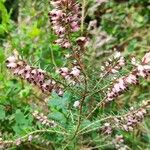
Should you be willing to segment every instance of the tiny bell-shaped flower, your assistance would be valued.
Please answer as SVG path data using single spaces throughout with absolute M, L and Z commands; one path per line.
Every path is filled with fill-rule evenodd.
M 79 107 L 80 103 L 79 101 L 75 101 L 73 105 L 75 108 Z

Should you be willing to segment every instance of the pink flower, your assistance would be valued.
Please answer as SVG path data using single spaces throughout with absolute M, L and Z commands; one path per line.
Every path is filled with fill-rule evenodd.
M 16 57 L 15 56 L 11 56 L 7 58 L 7 61 L 11 62 L 15 62 L 16 61 Z
M 150 52 L 148 53 L 146 53 L 144 57 L 142 59 L 142 63 L 144 64 L 148 64 L 150 61 Z
M 75 22 L 75 21 L 71 23 L 71 27 L 73 32 L 75 32 L 79 30 L 79 26 L 77 22 Z
M 53 9 L 50 13 L 53 17 L 52 16 L 52 20 L 56 20 L 60 18 L 60 16 L 61 18 L 63 14 L 62 10 Z
M 62 89 L 54 80 L 50 80 L 52 79 L 46 74 L 46 72 L 38 68 L 39 69 L 30 66 L 24 61 L 20 59 L 18 58 L 20 57 L 15 57 L 15 55 L 12 56 L 8 58 L 6 64 L 7 62 L 7 67 L 11 69 L 11 70 L 14 74 L 19 76 L 23 79 L 27 80 L 30 83 L 32 83 L 38 87 L 45 93 L 51 93 L 51 92 L 53 89 L 56 93 L 62 91 Z M 12 62 L 13 61 L 15 62 Z
M 80 75 L 80 71 L 77 67 L 73 67 L 75 68 L 72 68 L 72 70 L 70 74 L 76 77 Z
M 140 76 L 145 77 L 146 75 L 144 72 L 144 67 L 142 65 L 138 65 L 137 67 L 138 73 L 136 73 Z
M 21 139 L 20 138 L 16 140 L 15 143 L 18 147 L 21 143 Z
M 62 46 L 64 48 L 70 48 L 71 46 L 70 42 L 67 41 L 63 43 Z
M 118 83 L 120 88 L 123 90 L 126 89 L 126 88 L 123 78 L 121 78 L 119 79 L 119 83 Z
M 17 64 L 13 62 L 12 62 L 8 64 L 7 63 L 7 67 L 11 69 L 12 69 L 17 67 Z
M 64 48 L 69 48 L 71 47 L 71 43 L 70 39 L 68 35 L 70 35 L 74 32 L 78 31 L 79 30 L 80 14 L 79 6 L 76 1 L 72 0 L 58 0 L 56 1 L 52 1 L 51 3 L 54 8 L 49 14 L 50 20 L 52 24 L 53 27 L 52 28 L 56 34 L 57 34 L 59 39 L 61 38 L 63 40 L 57 40 L 59 41 L 55 42 Z
M 124 57 L 121 57 L 118 61 L 118 62 L 121 67 L 125 65 L 125 62 Z
M 69 69 L 66 67 L 62 68 L 61 67 L 61 71 L 67 73 L 68 73 Z
M 56 33 L 57 35 L 61 35 L 61 34 L 65 33 L 65 28 L 63 27 L 58 27 L 60 28 L 56 29 Z
M 115 84 L 114 87 L 114 92 L 116 92 L 116 93 L 120 92 L 120 88 L 119 84 Z
M 136 84 L 137 82 L 137 77 L 135 75 L 131 74 L 125 78 L 125 81 L 130 84 Z
M 80 67 L 78 66 L 74 66 L 70 71 L 69 69 L 65 67 L 63 68 L 57 69 L 57 73 L 59 73 L 64 79 L 68 81 L 69 84 L 74 84 L 78 81 L 77 78 L 77 76 L 79 80 L 80 71 Z
M 62 44 L 63 40 L 64 39 L 60 38 L 56 40 L 55 43 L 59 44 L 60 46 Z

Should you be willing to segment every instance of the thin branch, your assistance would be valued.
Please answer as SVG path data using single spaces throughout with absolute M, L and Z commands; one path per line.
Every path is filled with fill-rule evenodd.
M 52 46 L 50 46 L 51 56 L 52 62 L 56 69 L 57 68 L 58 68 L 54 58 L 54 54 L 53 51 Z
M 28 138 L 29 136 L 34 134 L 47 132 L 60 134 L 63 135 L 69 135 L 67 133 L 54 130 L 50 130 L 45 129 L 41 130 L 36 130 L 27 134 L 26 135 L 21 137 L 21 138 L 18 139 L 22 140 Z M 15 140 L 7 140 L 2 142 L 5 144 L 13 144 Z M 17 140 L 17 139 L 16 138 L 16 140 Z
M 106 97 L 104 97 L 104 99 L 98 103 L 95 107 L 86 118 L 87 119 L 89 119 L 91 115 L 95 112 L 97 108 L 101 107 L 104 102 L 106 99 Z

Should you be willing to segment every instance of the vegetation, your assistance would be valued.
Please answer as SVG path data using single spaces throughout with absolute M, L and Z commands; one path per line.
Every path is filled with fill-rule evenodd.
M 9 150 L 54 150 L 123 150 L 150 150 L 150 125 L 149 121 L 150 97 L 150 31 L 150 11 L 149 0 L 50 0 L 24 0 L 20 1 L 6 0 L 0 0 L 0 149 Z

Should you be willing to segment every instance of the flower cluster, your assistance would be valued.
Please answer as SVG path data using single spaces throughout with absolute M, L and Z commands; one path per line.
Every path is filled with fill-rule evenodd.
M 57 124 L 53 121 L 51 121 L 46 117 L 48 116 L 46 116 L 42 113 L 37 112 L 39 111 L 34 111 L 32 114 L 41 124 L 49 127 L 55 127 L 56 125 Z
M 105 123 L 102 129 L 102 131 L 104 134 L 108 134 L 108 135 L 112 133 L 113 130 L 111 124 L 109 123 Z
M 150 53 L 147 53 L 142 59 L 142 63 L 140 64 L 136 64 L 136 68 L 128 75 L 124 77 L 118 79 L 117 81 L 109 91 L 107 94 L 107 97 L 106 102 L 112 101 L 113 100 L 129 88 L 130 85 L 133 85 L 138 83 L 139 76 L 140 77 L 148 78 L 147 77 L 149 74 L 150 76 L 150 64 L 148 64 L 150 61 Z
M 83 51 L 84 47 L 86 47 L 87 46 L 89 42 L 89 38 L 87 37 L 78 37 L 76 40 L 77 44 L 79 45 L 81 50 Z
M 134 127 L 135 127 L 140 123 L 143 121 L 144 117 L 147 113 L 146 109 L 142 108 L 138 109 L 140 110 L 132 111 L 134 112 L 130 113 L 122 118 L 121 117 L 121 122 L 123 122 L 122 129 L 126 131 L 133 131 Z
M 79 66 L 75 66 L 70 70 L 66 67 L 61 68 L 56 71 L 65 79 L 71 83 L 75 83 L 77 80 L 77 79 L 80 75 L 81 71 Z
M 55 42 L 64 48 L 70 48 L 71 46 L 71 42 L 69 38 L 70 34 L 79 30 L 80 12 L 80 8 L 78 4 L 77 4 L 75 0 L 55 0 L 57 1 L 52 1 L 51 4 L 54 8 L 51 12 L 50 10 L 49 16 L 53 26 L 53 29 L 58 37 L 60 38 L 55 41 Z
M 121 116 L 117 116 L 110 118 L 109 123 L 108 121 L 104 123 L 103 128 L 103 130 L 102 131 L 107 134 L 111 134 L 114 131 L 120 129 L 124 131 L 133 131 L 135 127 L 136 128 L 144 119 L 144 118 L 148 113 L 148 108 L 150 108 L 150 101 L 144 101 L 142 105 L 139 105 L 141 106 L 137 109 L 133 109 L 135 108 L 131 107 L 129 113 L 125 114 Z
M 14 75 L 17 75 L 24 79 L 30 83 L 34 84 L 35 85 L 41 89 L 43 93 L 47 93 L 48 94 L 52 92 L 53 91 L 55 91 L 59 96 L 63 96 L 63 91 L 61 87 L 52 79 L 46 74 L 46 72 L 40 69 L 35 69 L 37 68 L 32 67 L 29 65 L 24 61 L 20 59 L 18 55 L 15 54 L 6 59 L 8 60 L 5 62 L 7 63 L 7 67 L 12 71 Z
M 113 56 L 113 58 L 109 58 L 108 61 L 105 62 L 104 66 L 101 66 L 101 70 L 103 71 L 103 75 L 102 73 L 101 76 L 112 73 L 113 74 L 117 73 L 125 64 L 125 60 L 123 56 L 122 57 L 120 52 L 116 52 Z
M 20 138 L 18 138 L 14 140 L 15 139 L 11 140 L 2 140 L 4 139 L 0 138 L 0 150 L 4 150 L 8 148 L 8 147 L 15 146 L 21 146 L 19 145 L 29 142 L 27 143 L 34 141 L 34 142 L 38 142 L 42 144 L 48 145 L 51 143 L 47 140 L 42 138 L 36 133 L 32 133 L 32 134 L 27 135 Z
M 116 135 L 114 141 L 115 148 L 118 150 L 127 150 L 128 149 L 126 145 L 124 144 L 124 140 L 123 135 Z

